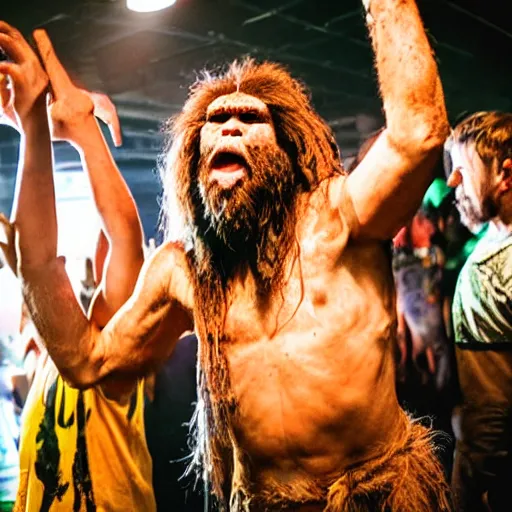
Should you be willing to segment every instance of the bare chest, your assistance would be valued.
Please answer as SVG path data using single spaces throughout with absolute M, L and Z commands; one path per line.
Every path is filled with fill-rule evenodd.
M 376 387 L 392 388 L 393 373 L 389 340 L 393 321 L 392 287 L 376 256 L 381 254 L 373 248 L 345 247 L 339 252 L 339 245 L 347 241 L 321 233 L 302 242 L 299 256 L 291 267 L 283 286 L 263 308 L 255 298 L 255 289 L 249 281 L 237 286 L 227 315 L 225 348 L 228 361 L 231 387 L 237 403 L 236 429 L 238 441 L 254 459 L 273 460 L 329 458 L 333 449 L 343 459 L 345 447 L 339 446 L 343 439 L 349 451 L 358 450 L 353 443 L 346 443 L 347 435 L 356 436 L 364 443 L 366 437 L 361 429 L 368 430 L 367 424 L 378 412 L 371 398 Z

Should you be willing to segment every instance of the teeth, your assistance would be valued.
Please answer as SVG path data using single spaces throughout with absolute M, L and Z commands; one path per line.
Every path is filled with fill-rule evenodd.
M 216 182 L 219 186 L 224 187 L 230 187 L 240 180 L 244 178 L 245 174 L 245 169 L 241 167 L 236 168 L 227 172 L 222 170 L 213 170 L 210 174 L 210 182 Z

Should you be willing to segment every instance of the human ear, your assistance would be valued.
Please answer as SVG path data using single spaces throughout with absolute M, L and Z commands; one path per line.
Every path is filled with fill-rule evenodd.
M 500 181 L 500 188 L 502 192 L 506 192 L 512 189 L 512 158 L 507 158 L 501 163 L 500 176 L 501 180 Z

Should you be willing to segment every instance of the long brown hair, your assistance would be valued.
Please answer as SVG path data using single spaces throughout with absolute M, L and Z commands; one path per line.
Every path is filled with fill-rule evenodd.
M 198 406 L 194 417 L 195 441 L 194 465 L 202 470 L 203 477 L 210 482 L 222 508 L 227 505 L 228 497 L 244 491 L 248 485 L 247 465 L 243 463 L 244 456 L 236 450 L 232 425 L 236 410 L 236 401 L 230 386 L 228 366 L 222 346 L 225 341 L 224 322 L 228 306 L 227 291 L 231 271 L 236 269 L 236 259 L 241 253 L 234 253 L 211 234 L 212 229 L 205 217 L 198 190 L 198 169 L 200 162 L 200 132 L 206 121 L 207 106 L 218 97 L 240 91 L 258 98 L 266 104 L 270 112 L 279 146 L 287 156 L 292 176 L 286 187 L 276 186 L 274 202 L 258 218 L 262 239 L 252 248 L 259 258 L 256 270 L 265 278 L 266 268 L 283 268 L 285 258 L 291 249 L 296 217 L 296 199 L 299 193 L 312 191 L 325 179 L 343 172 L 340 156 L 332 131 L 314 110 L 305 88 L 280 65 L 266 62 L 260 64 L 248 59 L 230 64 L 225 72 L 217 76 L 206 73 L 191 87 L 190 95 L 181 113 L 167 122 L 168 139 L 161 164 L 161 177 L 163 184 L 162 225 L 166 238 L 182 240 L 187 248 L 191 273 L 195 288 L 195 323 L 199 339 L 198 392 Z M 278 282 L 282 275 L 279 271 L 269 276 L 270 284 Z M 274 222 L 279 216 L 283 222 Z

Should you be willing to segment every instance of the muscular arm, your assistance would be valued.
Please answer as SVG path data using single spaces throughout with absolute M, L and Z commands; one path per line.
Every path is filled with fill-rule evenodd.
M 386 120 L 386 128 L 353 173 L 348 176 L 346 186 L 353 203 L 359 226 L 353 236 L 388 240 L 416 211 L 425 192 L 433 177 L 433 170 L 448 132 L 448 125 L 442 89 L 435 61 L 414 0 L 371 0 L 370 5 L 370 30 Z M 341 188 L 341 184 L 333 189 Z
M 57 232 L 53 178 L 53 166 L 50 133 L 46 108 L 46 93 L 48 79 L 31 47 L 17 30 L 4 22 L 0 21 L 0 46 L 12 62 L 0 62 L 0 74 L 9 76 L 12 84 L 12 90 L 7 88 L 5 78 L 1 84 L 1 113 L 6 115 L 21 134 L 19 162 L 12 215 L 12 220 L 15 225 L 15 241 L 24 260 L 15 264 L 42 265 L 55 258 L 57 247 Z
M 177 341 L 183 332 L 192 328 L 191 308 L 192 300 L 184 254 L 181 248 L 168 244 L 159 248 L 143 267 L 133 294 L 102 330 L 93 320 L 89 321 L 76 301 L 62 261 L 57 259 L 43 268 L 24 269 L 24 294 L 35 324 L 45 341 L 49 353 L 64 378 L 74 387 L 87 388 L 111 379 L 128 379 L 143 375 L 165 361 L 170 355 Z

